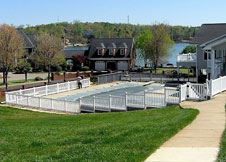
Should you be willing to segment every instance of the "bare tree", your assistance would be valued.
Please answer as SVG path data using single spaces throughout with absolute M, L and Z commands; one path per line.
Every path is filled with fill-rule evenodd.
M 0 66 L 3 72 L 3 82 L 6 86 L 6 90 L 8 87 L 8 79 L 7 81 L 8 76 L 8 72 L 16 67 L 17 63 L 17 61 L 22 55 L 24 51 L 24 41 L 23 39 L 15 27 L 4 24 L 2 25 L 0 25 Z
M 45 34 L 41 34 L 36 37 L 36 47 L 33 53 L 33 57 L 35 61 L 38 65 L 41 65 L 47 67 L 48 71 L 48 84 L 50 81 L 51 66 L 55 66 L 64 61 L 63 52 L 63 44 L 61 39 L 53 35 Z

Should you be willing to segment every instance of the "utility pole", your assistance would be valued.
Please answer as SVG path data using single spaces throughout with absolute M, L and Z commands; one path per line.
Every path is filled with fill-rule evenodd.
M 129 20 L 129 16 L 128 14 L 127 21 L 128 19 L 128 25 L 130 23 Z

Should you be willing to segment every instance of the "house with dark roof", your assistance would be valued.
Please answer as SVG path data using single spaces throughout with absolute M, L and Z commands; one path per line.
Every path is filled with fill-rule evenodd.
M 135 58 L 136 60 L 134 45 L 134 39 L 132 38 L 98 38 L 96 39 L 92 39 L 90 45 L 87 59 L 89 60 L 89 65 L 90 69 L 101 71 L 102 70 L 127 70 L 134 65 L 135 65 Z
M 28 53 L 28 55 L 32 53 L 32 52 L 35 47 L 36 42 L 35 39 L 35 35 L 33 34 L 26 34 L 20 29 L 18 29 L 18 33 L 21 35 L 24 40 L 24 48 L 27 55 Z
M 196 34 L 192 41 L 192 44 L 196 46 L 197 51 L 196 52 L 195 57 L 190 57 L 186 56 L 186 58 L 182 59 L 180 59 L 184 61 L 178 61 L 177 64 L 179 66 L 185 66 L 190 67 L 195 66 L 196 70 L 196 76 L 199 81 L 203 81 L 206 79 L 215 79 L 221 76 L 226 75 L 226 23 L 219 23 L 215 24 L 203 24 L 199 30 Z M 183 54 L 182 56 L 178 56 L 180 57 L 184 57 Z
M 102 70 L 127 70 L 131 67 L 135 65 L 136 60 L 136 55 L 134 45 L 134 38 L 96 38 L 91 40 L 91 42 L 89 46 L 81 47 L 65 47 L 64 50 L 64 54 L 66 61 L 68 65 L 73 66 L 74 60 L 73 62 L 73 57 L 76 56 L 83 56 L 87 57 L 88 63 L 90 69 L 101 71 Z M 19 34 L 23 37 L 25 43 L 25 47 L 24 47 L 27 55 L 31 54 L 36 45 L 36 43 L 35 39 L 36 35 L 32 35 L 26 34 L 21 30 L 18 30 Z

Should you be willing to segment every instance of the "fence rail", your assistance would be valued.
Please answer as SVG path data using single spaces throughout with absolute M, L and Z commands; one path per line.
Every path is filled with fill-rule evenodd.
M 113 96 L 109 95 L 104 98 L 95 97 L 91 98 L 86 97 L 82 98 L 78 101 L 56 100 L 57 99 L 42 98 L 42 96 L 77 89 L 78 85 L 77 81 L 67 82 L 53 85 L 49 85 L 40 87 L 21 90 L 6 93 L 6 103 L 33 107 L 41 109 L 53 110 L 67 112 L 78 113 L 82 111 L 87 112 L 92 112 L 101 111 L 108 112 L 117 110 L 124 111 L 135 108 L 141 109 L 145 109 L 151 107 L 163 107 L 169 104 L 177 104 L 184 101 L 188 99 L 195 100 L 206 100 L 208 95 L 211 97 L 221 92 L 226 90 L 226 76 L 217 79 L 208 81 L 204 84 L 190 83 L 189 82 L 176 88 L 169 88 L 165 87 L 164 93 L 157 93 L 146 91 L 142 94 L 131 94 L 127 93 L 123 96 Z M 90 86 L 90 79 L 81 80 L 82 86 L 84 88 Z
M 77 81 L 73 81 L 71 82 L 59 83 L 52 85 L 48 85 L 40 87 L 36 87 L 28 89 L 15 91 L 11 92 L 6 92 L 6 103 L 10 104 L 14 104 L 24 106 L 34 107 L 39 109 L 43 109 L 59 111 L 65 112 L 78 113 L 80 112 L 80 105 L 78 101 L 57 100 L 57 99 L 42 98 L 42 96 L 49 95 L 51 94 L 64 92 L 66 91 L 78 89 L 78 85 Z M 90 86 L 90 78 L 81 80 L 82 85 L 84 88 Z

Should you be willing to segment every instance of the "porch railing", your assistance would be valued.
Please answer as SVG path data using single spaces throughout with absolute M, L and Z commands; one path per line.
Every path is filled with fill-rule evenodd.
M 196 53 L 189 53 L 187 54 L 178 54 L 177 57 L 177 62 L 195 62 L 196 60 Z

